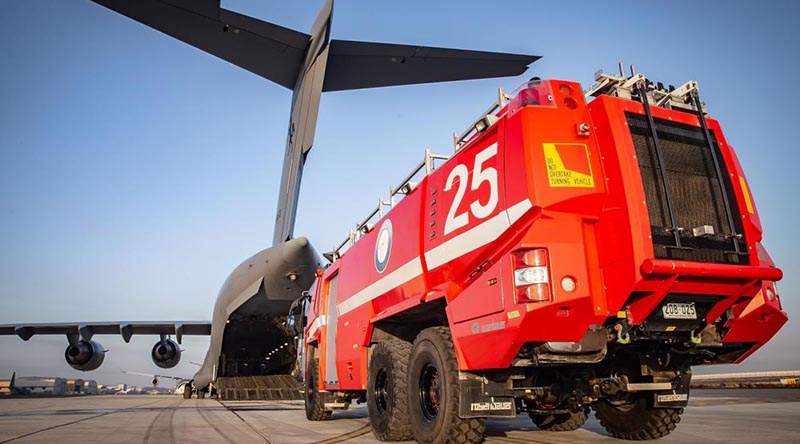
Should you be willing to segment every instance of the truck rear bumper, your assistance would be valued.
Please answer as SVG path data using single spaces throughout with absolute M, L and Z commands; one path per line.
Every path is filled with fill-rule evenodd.
M 646 259 L 641 266 L 641 273 L 646 276 L 669 276 L 676 275 L 696 277 L 709 277 L 721 279 L 750 280 L 763 280 L 776 281 L 782 279 L 783 275 L 781 269 L 770 267 L 725 265 L 680 261 L 652 259 Z

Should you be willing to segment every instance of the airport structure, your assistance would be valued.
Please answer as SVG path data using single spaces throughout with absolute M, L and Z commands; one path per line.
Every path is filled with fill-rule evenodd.
M 58 377 L 19 377 L 15 379 L 14 388 L 20 393 L 29 394 L 65 395 L 69 393 L 67 379 Z
M 790 371 L 756 372 L 740 373 L 723 373 L 703 375 L 693 375 L 692 380 L 692 388 L 765 388 L 800 387 L 800 370 L 792 370 Z
M 0 380 L 0 395 L 10 395 L 11 393 L 11 380 Z

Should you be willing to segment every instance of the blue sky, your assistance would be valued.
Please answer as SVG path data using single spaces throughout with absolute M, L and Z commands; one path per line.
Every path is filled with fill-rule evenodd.
M 246 257 L 270 244 L 291 93 L 287 90 L 85 0 L 5 0 L 0 31 L 0 205 L 0 323 L 99 320 L 209 319 L 218 289 L 231 270 Z M 319 251 L 329 251 L 421 158 L 425 147 L 444 154 L 452 150 L 452 132 L 461 132 L 495 97 L 497 86 L 510 91 L 531 76 L 577 80 L 588 88 L 597 69 L 615 72 L 618 60 L 633 64 L 650 78 L 677 85 L 697 79 L 711 115 L 720 120 L 747 173 L 765 229 L 765 244 L 787 277 L 778 285 L 785 309 L 793 318 L 774 340 L 744 364 L 729 370 L 800 369 L 797 317 L 800 313 L 796 222 L 800 217 L 796 192 L 800 152 L 795 143 L 800 95 L 796 87 L 799 7 L 796 2 L 594 2 L 464 1 L 454 4 L 428 1 L 385 2 L 342 0 L 334 7 L 333 38 L 462 48 L 543 55 L 523 77 L 324 94 L 315 144 L 304 174 L 296 233 L 308 236 Z M 15 337 L 0 338 L 0 377 L 10 374 L 76 375 L 63 361 L 64 338 L 36 337 L 27 345 Z M 225 7 L 306 33 L 323 1 L 222 0 Z M 120 375 L 117 370 L 156 371 L 147 355 L 154 338 L 137 338 L 127 346 L 118 338 L 102 338 L 110 352 L 102 369 L 86 376 L 105 382 L 147 383 L 147 379 Z M 185 360 L 172 374 L 190 375 L 205 353 L 206 338 L 187 340 Z

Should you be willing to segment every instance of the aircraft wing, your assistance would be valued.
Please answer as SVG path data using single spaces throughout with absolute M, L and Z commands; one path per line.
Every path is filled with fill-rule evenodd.
M 165 379 L 170 379 L 178 381 L 187 381 L 192 378 L 183 378 L 174 376 L 166 375 L 162 375 L 150 373 L 145 373 L 129 371 L 124 370 L 120 369 L 121 372 L 125 374 L 129 374 L 143 376 Z
M 125 342 L 129 342 L 131 337 L 135 334 L 146 335 L 174 335 L 180 344 L 184 335 L 195 335 L 208 336 L 211 332 L 211 322 L 206 321 L 168 322 L 146 322 L 136 321 L 134 322 L 108 322 L 86 323 L 47 323 L 13 324 L 0 325 L 0 335 L 16 335 L 26 341 L 35 335 L 51 335 L 55 334 L 78 335 L 88 340 L 94 335 L 115 334 L 121 335 Z
M 331 40 L 323 91 L 336 91 L 389 86 L 462 80 L 521 75 L 533 62 L 541 58 L 537 56 L 407 45 L 339 40 Z

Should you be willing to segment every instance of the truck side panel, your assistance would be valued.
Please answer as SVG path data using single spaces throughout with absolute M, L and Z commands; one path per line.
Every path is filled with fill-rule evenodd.
M 383 312 L 405 303 L 417 304 L 425 296 L 427 289 L 419 247 L 420 232 L 419 211 L 425 186 L 424 182 L 404 198 L 342 257 L 339 306 L 339 328 L 337 338 L 337 368 L 342 376 L 340 389 L 363 389 L 365 384 L 367 347 L 370 342 L 372 330 L 371 322 Z
M 504 305 L 501 291 L 492 291 L 473 296 L 462 293 L 482 268 L 488 268 L 495 258 L 499 238 L 508 228 L 504 185 L 502 181 L 502 162 L 504 150 L 502 142 L 503 126 L 499 122 L 466 147 L 460 149 L 457 154 L 431 175 L 425 206 L 427 218 L 426 231 L 423 237 L 424 261 L 431 286 L 435 289 L 447 291 L 450 303 L 455 295 L 469 299 L 463 303 L 452 321 L 459 322 L 488 314 L 502 312 Z

